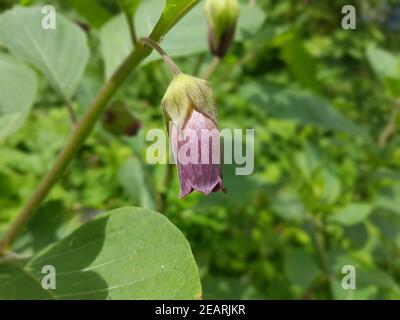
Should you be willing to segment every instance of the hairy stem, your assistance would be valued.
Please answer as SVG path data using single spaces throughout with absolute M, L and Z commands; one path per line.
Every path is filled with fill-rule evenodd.
M 137 46 L 133 52 L 129 55 L 105 84 L 89 108 L 68 139 L 62 151 L 58 156 L 49 172 L 45 176 L 34 193 L 13 222 L 1 241 L 0 242 L 0 254 L 8 249 L 10 245 L 32 216 L 35 211 L 46 197 L 54 185 L 65 172 L 69 165 L 80 148 L 93 129 L 95 124 L 99 118 L 110 99 L 130 73 L 152 50 L 143 46 Z
M 143 43 L 157 51 L 160 55 L 169 68 L 174 77 L 182 73 L 181 71 L 175 63 L 159 45 L 155 41 L 150 38 L 140 38 L 139 41 Z

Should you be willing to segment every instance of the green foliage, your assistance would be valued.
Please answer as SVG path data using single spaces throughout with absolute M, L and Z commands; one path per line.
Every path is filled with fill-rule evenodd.
M 165 34 L 182 18 L 196 5 L 201 1 L 199 0 L 165 0 L 165 5 L 160 17 L 152 32 L 152 35 L 155 36 L 159 34 Z
M 129 15 L 134 16 L 138 7 L 140 3 L 140 0 L 118 0 L 118 2 L 122 10 L 124 11 Z
M 0 15 L 0 40 L 13 54 L 35 67 L 42 72 L 55 90 L 64 97 L 69 98 L 74 94 L 87 63 L 89 56 L 86 37 L 83 31 L 77 26 L 60 15 L 57 15 L 57 20 L 56 29 L 44 32 L 41 23 L 43 16 L 39 7 L 33 8 L 23 8 L 17 7 Z
M 400 97 L 400 59 L 392 54 L 382 49 L 380 49 L 374 46 L 367 47 L 367 57 L 378 78 L 387 86 L 389 92 L 395 97 Z
M 289 279 L 294 285 L 298 285 L 304 290 L 308 289 L 312 283 L 319 274 L 320 270 L 318 265 L 311 255 L 302 249 L 291 249 L 285 254 L 284 261 L 285 271 Z
M 5 53 L 0 54 L 0 94 L 1 98 L 0 103 L 0 144 L 8 136 L 14 133 L 24 122 L 33 104 L 37 89 L 37 78 L 34 72 L 25 65 Z
M 330 220 L 341 224 L 345 226 L 351 226 L 363 222 L 367 218 L 371 211 L 371 207 L 369 205 L 365 204 L 352 203 L 341 209 L 336 214 L 332 216 Z
M 283 88 L 267 84 L 261 83 L 256 85 L 252 84 L 245 85 L 241 89 L 241 95 L 257 109 L 263 111 L 269 116 L 286 119 L 291 119 L 304 124 L 310 124 L 321 127 L 325 129 L 334 129 L 350 133 L 356 135 L 363 135 L 362 130 L 353 123 L 344 117 L 327 102 L 317 96 L 308 93 L 300 90 L 288 89 Z
M 126 162 L 121 168 L 118 174 L 119 180 L 121 185 L 124 189 L 130 196 L 134 202 L 145 208 L 156 209 L 156 202 L 153 195 L 151 187 L 147 184 L 146 173 L 143 165 L 137 157 L 132 157 L 126 161 Z M 139 193 L 137 189 L 137 185 L 141 186 Z
M 64 222 L 61 209 L 50 213 L 58 217 L 54 221 L 48 217 L 50 209 L 41 208 L 12 249 L 19 251 L 19 255 L 2 251 L 0 265 L 0 297 L 4 299 L 137 299 L 197 299 L 201 297 L 201 289 L 197 268 L 187 242 L 179 230 L 160 214 L 144 209 L 122 208 L 85 224 L 70 235 L 55 243 L 42 249 L 45 243 L 57 240 L 56 231 Z M 0 16 L 0 39 L 12 53 L 30 63 L 43 72 L 52 87 L 69 103 L 68 99 L 72 97 L 87 61 L 88 50 L 84 33 L 69 21 L 59 17 L 56 29 L 47 32 L 40 25 L 41 18 L 39 8 L 21 8 L 17 7 Z M 160 20 L 163 24 L 156 24 L 154 31 L 156 39 L 163 35 L 194 5 L 196 1 L 171 1 L 167 5 L 179 6 L 172 10 L 167 6 Z M 56 268 L 58 288 L 45 289 L 41 283 L 42 267 L 48 265 Z M 29 86 L 27 96 L 31 97 L 36 88 L 36 78 L 26 71 Z M 140 200 L 142 205 L 153 207 L 148 194 L 142 193 Z M 135 162 L 137 183 L 144 184 L 144 179 Z M 12 96 L 8 96 L 4 103 L 4 109 L 10 113 Z M 4 71 L 16 71 L 16 76 L 20 76 L 26 70 L 18 66 Z M 14 122 L 7 126 L 4 135 L 18 127 Z M 21 100 L 27 110 L 32 105 Z M 10 94 L 19 95 L 12 86 Z M 112 112 L 120 112 L 121 108 L 112 108 Z M 45 224 L 47 228 L 37 230 L 41 224 Z M 24 251 L 30 258 L 19 256 Z M 18 82 L 10 83 L 18 88 Z M 16 119 L 5 118 L 8 121 Z M 64 56 L 60 56 L 59 49 Z
M 112 17 L 112 14 L 105 9 L 99 2 L 95 1 L 90 1 L 92 2 L 87 1 L 75 0 L 68 0 L 69 4 L 92 26 L 96 28 L 100 27 Z
M 162 42 L 163 49 L 172 57 L 177 57 L 188 56 L 199 53 L 204 52 L 208 50 L 207 37 L 207 25 L 202 6 L 196 6 L 165 37 Z M 114 70 L 129 53 L 132 47 L 129 31 L 125 17 L 120 15 L 111 20 L 101 28 L 100 35 L 102 54 L 105 62 L 106 76 L 109 77 Z M 139 37 L 147 37 L 153 28 L 157 23 L 158 18 L 163 9 L 162 1 L 157 0 L 148 0 L 142 2 L 137 11 L 135 21 L 136 31 Z M 265 15 L 260 9 L 254 8 L 247 9 L 247 5 L 243 7 L 247 14 L 243 14 L 239 19 L 238 28 L 236 35 L 237 40 L 241 40 L 246 36 L 253 33 L 258 30 L 264 20 Z M 146 61 L 160 60 L 159 54 L 153 53 Z
M 312 90 L 318 92 L 319 90 L 319 83 L 317 77 L 317 69 L 315 61 L 305 48 L 298 36 L 294 35 L 288 35 L 287 38 L 282 46 L 282 58 L 287 64 L 290 69 L 298 80 L 304 87 Z
M 341 8 L 347 1 L 317 1 L 265 0 L 252 7 L 248 1 L 240 1 L 240 15 L 234 42 L 209 81 L 216 94 L 219 128 L 255 128 L 255 168 L 250 176 L 236 176 L 235 165 L 223 165 L 223 178 L 227 193 L 216 193 L 205 197 L 197 193 L 178 200 L 179 184 L 174 166 L 171 173 L 165 165 L 147 165 L 145 157 L 147 147 L 146 134 L 149 129 L 165 128 L 160 104 L 171 77 L 156 54 L 152 53 L 109 101 L 104 117 L 78 152 L 74 161 L 12 246 L 12 254 L 0 259 L 0 298 L 92 298 L 102 299 L 171 298 L 244 299 L 400 299 L 400 150 L 398 106 L 400 37 L 390 13 L 398 7 L 392 2 L 382 5 L 372 0 L 357 1 L 357 30 L 343 30 L 340 26 Z M 126 19 L 114 0 L 54 1 L 57 11 L 57 31 L 39 31 L 42 15 L 34 5 L 46 4 L 41 0 L 32 0 L 26 8 L 13 7 L 9 2 L 0 5 L 0 140 L 4 141 L 0 146 L 0 235 L 4 234 L 59 153 L 71 131 L 62 95 L 69 97 L 81 118 L 104 83 L 133 48 Z M 138 37 L 161 36 L 160 44 L 186 74 L 201 77 L 210 64 L 203 2 L 191 0 L 140 1 L 133 19 Z M 59 273 L 56 290 L 43 290 L 40 285 L 42 264 L 54 264 Z M 344 290 L 341 284 L 344 265 L 354 265 L 357 273 L 357 290 Z M 382 145 L 377 142 L 387 127 L 390 134 Z M 134 134 L 125 134 L 134 125 Z M 44 76 L 37 79 L 34 69 Z

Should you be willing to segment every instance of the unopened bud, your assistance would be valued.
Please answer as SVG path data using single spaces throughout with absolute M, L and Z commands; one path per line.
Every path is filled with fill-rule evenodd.
M 233 39 L 237 21 L 239 14 L 239 5 L 237 0 L 207 0 L 205 6 L 205 10 L 208 22 L 209 31 L 208 35 L 210 50 L 215 56 L 222 57 L 225 55 Z

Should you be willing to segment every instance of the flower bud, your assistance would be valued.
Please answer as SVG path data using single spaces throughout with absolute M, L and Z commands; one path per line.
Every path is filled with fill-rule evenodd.
M 167 123 L 171 122 L 169 128 L 170 142 L 177 165 L 181 190 L 180 195 L 181 198 L 196 190 L 206 194 L 217 191 L 223 188 L 221 168 L 221 157 L 220 134 L 218 130 L 215 107 L 215 99 L 213 91 L 208 82 L 182 73 L 174 78 L 167 90 L 162 101 L 162 106 Z
M 208 21 L 209 33 L 208 31 L 209 46 L 211 51 L 214 55 L 222 58 L 226 53 L 233 39 L 237 20 L 239 13 L 239 5 L 237 0 L 207 0 L 205 6 L 205 10 Z

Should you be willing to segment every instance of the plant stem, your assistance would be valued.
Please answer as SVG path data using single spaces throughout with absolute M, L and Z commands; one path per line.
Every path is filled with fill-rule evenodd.
M 65 101 L 70 118 L 72 125 L 75 128 L 78 122 L 78 119 L 76 114 L 73 108 L 71 101 L 68 99 L 65 100 Z
M 134 51 L 130 54 L 118 68 L 113 75 L 105 84 L 75 129 L 71 134 L 60 154 L 58 156 L 52 168 L 45 176 L 34 193 L 13 222 L 1 241 L 0 242 L 0 254 L 8 248 L 19 233 L 30 219 L 35 211 L 46 197 L 56 182 L 63 175 L 76 154 L 94 127 L 95 124 L 101 115 L 109 100 L 134 68 L 136 68 L 139 64 L 152 50 L 143 46 L 137 46 Z
M 207 69 L 202 78 L 205 80 L 209 80 L 213 73 L 214 73 L 221 62 L 221 58 L 217 56 L 214 56 L 213 59 Z
M 132 43 L 134 47 L 136 46 L 138 41 L 137 38 L 136 31 L 134 25 L 133 20 L 129 12 L 125 11 L 124 12 L 125 16 L 127 21 L 130 34 Z
M 130 8 L 129 4 L 125 3 L 124 0 L 117 0 L 117 2 L 120 8 L 124 14 L 127 22 L 130 35 L 133 46 L 134 48 L 137 44 L 137 37 L 133 19 L 135 11 Z
M 396 100 L 394 103 L 395 105 L 388 122 L 387 124 L 382 131 L 378 139 L 378 145 L 381 147 L 385 146 L 387 142 L 388 142 L 390 138 L 396 131 L 396 125 L 397 117 L 400 112 L 400 100 Z
M 140 38 L 139 41 L 149 46 L 158 52 L 162 58 L 169 68 L 174 77 L 175 76 L 176 76 L 183 73 L 181 71 L 175 63 L 159 45 L 155 41 L 150 38 Z

